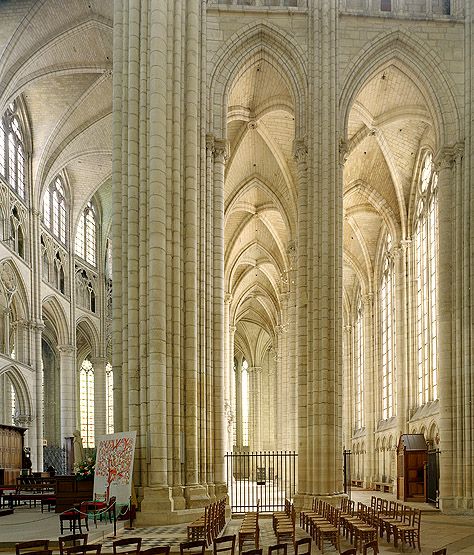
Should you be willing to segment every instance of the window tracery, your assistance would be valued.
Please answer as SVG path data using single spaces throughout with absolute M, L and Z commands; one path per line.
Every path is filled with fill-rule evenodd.
M 12 102 L 8 107 L 0 121 L 0 174 L 6 181 L 11 189 L 24 201 L 26 196 L 26 173 L 24 137 L 22 128 L 18 112 L 18 106 L 17 102 Z
M 95 447 L 94 405 L 94 369 L 90 360 L 86 359 L 82 363 L 80 370 L 80 418 L 81 436 L 83 440 L 84 447 L 89 448 Z
M 65 191 L 62 179 L 58 176 L 45 191 L 43 199 L 43 224 L 53 236 L 63 244 L 66 244 L 67 214 Z
M 438 174 L 434 171 L 432 154 L 428 152 L 423 159 L 422 168 L 418 185 L 416 211 L 416 217 L 414 225 L 415 272 L 416 286 L 416 364 L 418 369 L 417 384 L 417 400 L 419 406 L 438 398 L 438 359 L 437 336 L 437 269 L 438 247 L 438 213 L 437 190 Z
M 355 329 L 355 373 L 354 377 L 355 387 L 355 429 L 361 429 L 364 425 L 364 411 L 363 407 L 364 391 L 364 344 L 363 321 L 363 306 L 362 299 L 359 295 L 356 314 Z
M 78 306 L 95 313 L 97 309 L 97 305 L 96 301 L 97 297 L 96 292 L 97 280 L 97 276 L 90 271 L 76 264 L 75 271 L 76 299 Z
M 86 206 L 80 217 L 75 240 L 75 254 L 79 257 L 83 259 L 92 266 L 96 267 L 96 250 L 97 222 L 96 211 L 91 200 Z
M 109 434 L 114 433 L 114 422 L 113 399 L 113 372 L 112 365 L 107 361 L 105 372 L 106 380 L 106 433 Z
M 392 248 L 392 238 L 388 233 L 385 243 L 385 250 L 383 264 L 383 270 L 381 282 L 380 293 L 381 327 L 381 348 L 382 390 L 382 420 L 390 419 L 395 413 L 395 400 L 394 387 L 395 365 L 395 318 L 394 293 L 395 289 L 394 284 L 394 272 Z
M 46 233 L 42 233 L 40 243 L 41 241 L 42 278 L 50 285 L 62 293 L 66 295 L 66 275 L 68 263 L 68 256 L 66 250 L 62 247 Z

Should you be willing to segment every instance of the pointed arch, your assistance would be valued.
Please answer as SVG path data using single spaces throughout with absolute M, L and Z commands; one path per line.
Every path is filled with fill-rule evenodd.
M 81 331 L 89 342 L 90 349 L 92 358 L 98 356 L 100 350 L 100 346 L 99 333 L 96 327 L 92 321 L 88 317 L 84 316 L 77 320 L 76 325 L 76 329 Z M 82 354 L 78 352 L 78 360 L 82 359 L 81 358 Z M 85 356 L 89 353 L 87 353 L 83 356 Z
M 14 387 L 17 397 L 18 407 L 21 415 L 33 416 L 33 404 L 32 397 L 28 383 L 20 368 L 16 364 L 12 364 L 0 369 L 0 375 L 5 374 L 9 379 Z
M 227 136 L 227 99 L 230 88 L 239 73 L 245 71 L 257 56 L 264 56 L 266 61 L 272 65 L 287 83 L 292 94 L 295 108 L 296 137 L 303 137 L 306 132 L 304 113 L 306 104 L 307 79 L 305 63 L 305 55 L 296 40 L 277 26 L 266 21 L 248 24 L 232 35 L 217 52 L 213 61 L 213 70 L 211 74 L 209 93 L 209 118 L 208 125 L 211 132 L 217 137 L 223 138 Z
M 453 91 L 454 87 L 447 79 L 448 71 L 443 71 L 444 65 L 441 59 L 414 36 L 398 30 L 391 33 L 378 37 L 368 44 L 354 57 L 355 62 L 347 67 L 345 74 L 341 79 L 343 86 L 339 103 L 341 115 L 341 136 L 346 138 L 350 111 L 358 94 L 364 85 L 374 75 L 388 65 L 394 65 L 403 72 L 415 83 L 419 83 L 428 105 L 430 114 L 435 126 L 434 132 L 436 139 L 437 147 L 444 145 L 453 144 L 459 141 L 460 125 L 460 119 Z
M 66 345 L 70 343 L 70 332 L 68 322 L 63 308 L 58 300 L 54 295 L 50 295 L 43 300 L 42 306 L 43 318 L 46 316 L 51 322 L 55 329 L 58 342 L 59 345 Z

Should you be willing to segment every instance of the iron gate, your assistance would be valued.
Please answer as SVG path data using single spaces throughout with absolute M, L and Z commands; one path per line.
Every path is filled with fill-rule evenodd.
M 438 508 L 439 506 L 439 456 L 440 450 L 430 450 L 428 452 L 427 469 L 426 467 L 427 479 L 427 502 L 433 504 Z
M 56 446 L 43 446 L 43 470 L 47 472 L 49 468 L 53 467 L 56 474 L 61 475 L 66 474 L 66 450 L 64 447 Z
M 265 512 L 272 512 L 285 509 L 285 498 L 292 498 L 296 492 L 296 471 L 297 453 L 293 451 L 264 451 L 262 452 L 241 452 L 229 453 L 225 454 L 226 462 L 227 485 L 230 499 L 231 511 L 239 513 L 256 510 L 258 500 L 260 500 L 260 511 Z

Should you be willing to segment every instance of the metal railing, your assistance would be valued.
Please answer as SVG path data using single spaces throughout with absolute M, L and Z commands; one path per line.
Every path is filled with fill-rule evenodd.
M 295 495 L 297 486 L 297 453 L 293 451 L 264 451 L 262 452 L 241 452 L 227 453 L 225 457 L 226 461 L 227 481 L 231 510 L 238 513 L 242 513 L 256 509 L 258 500 L 260 500 L 260 511 L 265 512 L 272 512 L 285 509 L 285 498 L 291 498 Z

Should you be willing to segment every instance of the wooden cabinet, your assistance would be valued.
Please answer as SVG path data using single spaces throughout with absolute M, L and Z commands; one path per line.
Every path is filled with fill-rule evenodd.
M 89 480 L 76 480 L 76 476 L 56 476 L 56 512 L 62 512 L 83 501 L 91 501 L 93 498 L 93 479 Z
M 19 475 L 23 466 L 24 446 L 24 438 L 25 428 L 18 427 L 0 424 L 0 485 L 16 485 L 16 479 Z
M 427 453 L 427 445 L 423 434 L 403 434 L 400 438 L 398 446 L 397 469 L 397 499 L 404 501 L 416 501 L 425 502 L 426 498 L 426 475 Z

